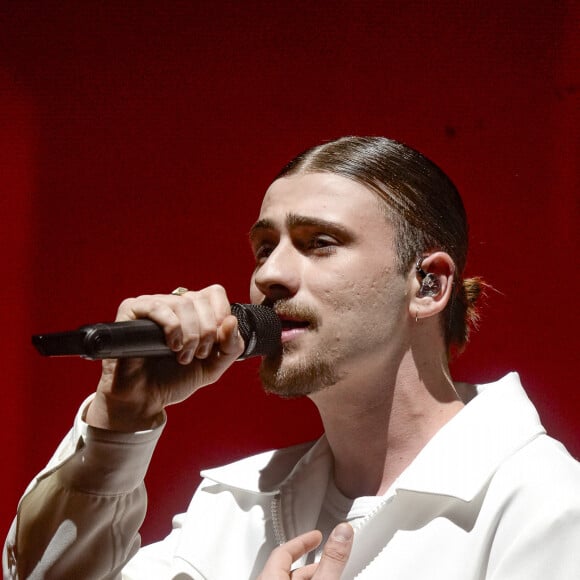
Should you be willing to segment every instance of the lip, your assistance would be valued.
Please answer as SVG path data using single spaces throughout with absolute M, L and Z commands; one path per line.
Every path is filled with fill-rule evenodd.
M 299 327 L 297 328 L 288 329 L 282 331 L 281 336 L 281 342 L 286 343 L 297 338 L 302 335 L 309 331 L 307 327 Z
M 279 316 L 282 323 L 281 343 L 283 343 L 291 341 L 308 332 L 310 325 L 307 321 L 300 319 L 282 315 Z M 289 325 L 288 323 L 296 323 L 296 326 Z

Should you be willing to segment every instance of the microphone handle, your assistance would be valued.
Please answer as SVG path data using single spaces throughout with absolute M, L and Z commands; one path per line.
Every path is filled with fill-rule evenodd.
M 175 355 L 166 344 L 164 333 L 160 326 L 147 318 L 133 321 L 89 324 L 72 331 L 34 335 L 31 340 L 39 353 L 45 356 L 80 356 L 87 359 L 96 360 L 111 358 L 144 357 L 153 357 Z M 280 345 L 281 322 L 270 307 L 252 305 L 232 304 L 232 312 L 238 319 L 238 328 L 246 346 L 239 358 L 244 359 L 252 356 L 272 354 Z
M 123 322 L 89 324 L 75 330 L 55 333 L 36 335 L 32 337 L 33 344 L 43 356 L 80 356 L 87 359 L 94 360 L 109 358 L 138 357 L 167 356 L 172 352 L 165 342 L 163 330 L 155 322 L 146 319 Z

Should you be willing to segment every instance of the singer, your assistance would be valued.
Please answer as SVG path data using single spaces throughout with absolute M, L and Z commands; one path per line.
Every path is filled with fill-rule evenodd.
M 206 472 L 186 512 L 174 518 L 172 533 L 156 544 L 140 547 L 139 528 L 147 510 L 143 479 L 170 407 L 220 379 L 245 348 L 225 290 L 221 286 L 127 299 L 119 307 L 117 321 L 151 319 L 161 327 L 174 357 L 105 360 L 96 393 L 81 406 L 73 427 L 45 469 L 33 481 L 21 501 L 4 550 L 4 578 L 271 580 L 275 579 L 520 580 L 569 580 L 580 577 L 580 466 L 557 441 L 547 435 L 515 372 L 489 385 L 454 382 L 447 364 L 452 353 L 462 351 L 478 318 L 477 299 L 487 287 L 481 278 L 465 278 L 468 229 L 463 203 L 451 180 L 434 164 L 412 148 L 385 138 L 347 137 L 306 150 L 285 166 L 266 192 L 260 213 L 249 234 L 256 264 L 251 279 L 251 302 L 273 308 L 282 324 L 281 345 L 262 359 L 260 374 L 265 390 L 283 397 L 309 397 L 318 408 L 326 432 L 319 441 L 266 453 Z

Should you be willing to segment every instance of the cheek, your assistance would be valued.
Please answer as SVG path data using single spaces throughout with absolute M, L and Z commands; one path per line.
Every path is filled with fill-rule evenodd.
M 332 310 L 338 312 L 342 320 L 341 328 L 360 329 L 375 341 L 378 335 L 391 336 L 392 332 L 406 319 L 407 309 L 407 291 L 405 281 L 400 275 L 388 268 L 384 268 L 377 273 L 372 275 L 373 268 L 369 266 L 367 270 L 360 268 L 354 276 L 352 272 L 347 277 L 337 278 L 334 288 L 326 289 L 326 302 Z
M 327 280 L 319 279 L 325 293 L 338 306 L 342 304 L 349 309 L 367 305 L 372 312 L 373 309 L 382 311 L 394 308 L 398 309 L 405 298 L 405 280 L 391 267 L 371 262 L 367 263 L 360 261 L 333 275 L 332 284 Z

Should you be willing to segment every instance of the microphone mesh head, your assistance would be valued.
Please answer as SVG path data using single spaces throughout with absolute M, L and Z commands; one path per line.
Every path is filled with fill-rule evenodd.
M 239 359 L 245 359 L 254 356 L 264 356 L 273 354 L 281 348 L 281 336 L 282 328 L 280 320 L 272 308 L 264 306 L 243 304 L 236 303 L 231 305 L 232 314 L 238 319 L 238 327 L 245 344 L 245 349 Z

